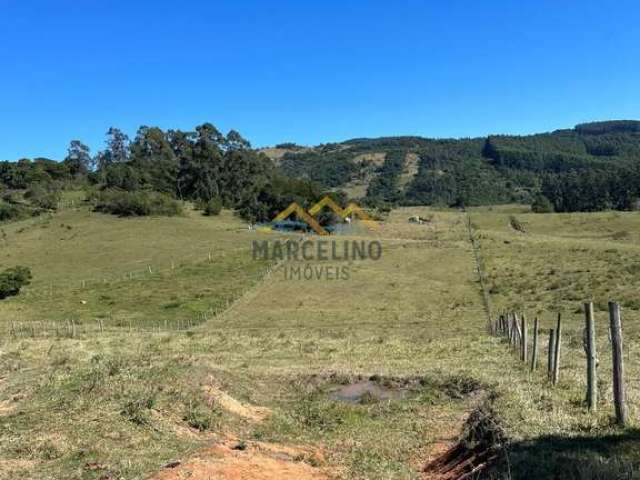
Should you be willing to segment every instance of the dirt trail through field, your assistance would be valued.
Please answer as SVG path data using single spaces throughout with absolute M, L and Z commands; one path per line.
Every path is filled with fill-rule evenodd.
M 165 469 L 153 476 L 150 480 L 211 480 L 215 479 L 234 480 L 327 480 L 331 478 L 321 466 L 325 462 L 321 452 L 308 448 L 296 446 L 287 446 L 261 442 L 251 442 L 243 443 L 233 439 L 229 439 L 199 452 L 184 463 L 168 465 Z

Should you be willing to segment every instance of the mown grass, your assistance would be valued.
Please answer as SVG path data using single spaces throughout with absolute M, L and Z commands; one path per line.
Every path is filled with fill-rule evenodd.
M 242 223 L 227 213 L 218 218 L 121 219 L 70 209 L 52 217 L 48 225 L 25 223 L 9 225 L 2 262 L 36 264 L 33 290 L 0 305 L 0 320 L 61 319 L 71 313 L 92 323 L 98 315 L 135 316 L 142 325 L 157 325 L 218 304 L 249 290 L 229 311 L 187 331 L 141 331 L 116 328 L 70 338 L 3 338 L 0 351 L 2 374 L 0 385 L 0 478 L 61 478 L 96 479 L 110 471 L 113 478 L 141 478 L 206 443 L 232 433 L 238 439 L 313 444 L 325 450 L 326 466 L 337 478 L 362 479 L 415 478 L 434 445 L 456 439 L 465 415 L 490 395 L 494 414 L 512 441 L 509 458 L 513 478 L 549 478 L 550 474 L 576 470 L 583 459 L 600 466 L 591 470 L 610 474 L 636 461 L 633 430 L 621 431 L 612 425 L 604 314 L 599 312 L 602 402 L 598 415 L 588 414 L 583 404 L 583 355 L 581 351 L 579 300 L 563 295 L 593 276 L 575 269 L 596 257 L 598 275 L 611 275 L 617 264 L 637 254 L 632 241 L 600 238 L 610 214 L 601 214 L 602 227 L 589 222 L 581 238 L 578 223 L 565 231 L 556 216 L 530 216 L 519 206 L 472 212 L 493 291 L 494 308 L 517 308 L 542 317 L 548 329 L 559 305 L 566 314 L 564 362 L 558 387 L 550 387 L 542 370 L 531 374 L 498 338 L 489 338 L 463 212 L 419 208 L 394 210 L 379 232 L 360 232 L 357 237 L 382 241 L 382 259 L 353 262 L 349 280 L 287 280 L 279 269 L 264 281 L 256 281 L 266 265 L 250 258 L 251 240 L 261 234 L 242 231 Z M 327 393 L 339 383 L 372 375 L 401 382 L 417 378 L 424 380 L 404 398 L 388 401 L 370 399 L 358 404 L 335 403 Z M 260 424 L 224 410 L 204 394 L 206 385 L 214 385 L 244 403 L 268 407 L 273 414 Z M 116 280 L 46 296 L 50 281 L 79 285 L 83 278 L 107 276 Z M 630 380 L 637 370 L 632 311 L 624 310 Z M 567 282 L 572 288 L 540 290 L 537 273 L 554 268 L 559 282 Z M 596 294 L 632 294 L 633 272 L 623 283 L 604 282 Z M 129 280 L 126 272 L 163 263 L 169 268 Z M 509 215 L 516 215 L 528 233 L 515 232 L 509 225 Z M 424 225 L 408 224 L 409 215 L 434 216 Z M 629 216 L 613 229 L 632 229 L 636 218 Z M 467 382 L 482 386 L 476 393 L 458 391 Z M 630 392 L 633 419 L 637 416 L 637 393 Z M 613 241 L 623 254 L 622 259 L 610 252 Z M 564 447 L 554 453 L 552 437 Z M 78 235 L 72 244 L 66 236 L 75 230 Z M 177 267 L 172 271 L 166 260 L 173 259 Z M 591 444 L 589 456 L 579 453 Z

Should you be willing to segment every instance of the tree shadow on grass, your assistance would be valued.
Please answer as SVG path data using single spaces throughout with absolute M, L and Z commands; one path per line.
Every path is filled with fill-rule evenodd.
M 599 436 L 578 436 L 574 437 L 558 436 L 544 436 L 533 440 L 516 443 L 510 445 L 504 462 L 501 466 L 501 475 L 497 478 L 528 479 L 588 480 L 621 480 L 640 479 L 640 429 L 628 429 L 617 433 Z

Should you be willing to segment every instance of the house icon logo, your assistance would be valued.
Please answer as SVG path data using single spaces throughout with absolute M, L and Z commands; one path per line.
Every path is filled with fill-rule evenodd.
M 347 207 L 343 209 L 330 197 L 326 195 L 318 202 L 311 207 L 308 212 L 295 202 L 291 203 L 288 207 L 277 215 L 271 223 L 273 224 L 287 220 L 291 215 L 295 214 L 299 220 L 305 223 L 314 231 L 319 235 L 329 235 L 328 231 L 322 227 L 315 217 L 327 207 L 339 217 L 349 223 L 355 218 L 361 221 L 369 230 L 376 230 L 380 228 L 379 223 L 371 218 L 361 207 L 351 201 Z

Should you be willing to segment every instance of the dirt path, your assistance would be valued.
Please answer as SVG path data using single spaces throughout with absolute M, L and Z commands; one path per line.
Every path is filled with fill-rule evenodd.
M 229 439 L 211 447 L 201 450 L 184 463 L 176 464 L 170 464 L 157 474 L 153 476 L 148 480 L 212 480 L 216 479 L 233 480 L 329 480 L 330 477 L 322 466 L 324 462 L 323 454 L 310 448 L 295 446 L 289 446 L 260 442 L 239 442 L 233 439 Z

